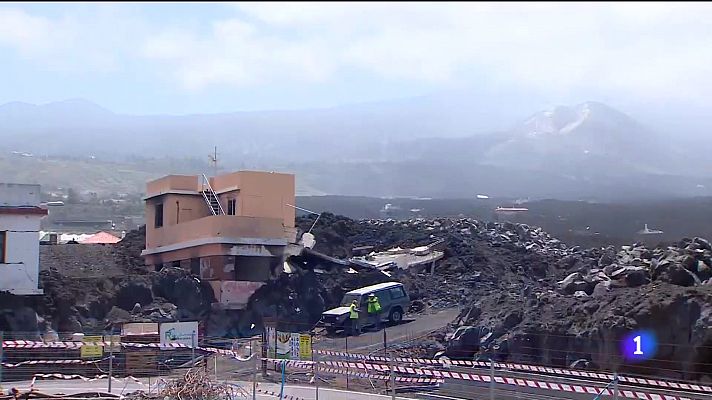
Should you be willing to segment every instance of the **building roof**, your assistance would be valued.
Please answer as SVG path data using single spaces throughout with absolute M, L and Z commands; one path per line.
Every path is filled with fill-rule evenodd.
M 79 242 L 82 244 L 113 244 L 118 243 L 121 239 L 109 233 L 101 231 Z
M 94 235 L 88 234 L 77 234 L 63 233 L 65 234 L 60 234 L 58 242 L 63 243 L 67 243 L 73 241 L 79 243 L 83 242 L 85 240 Z
M 40 207 L 34 206 L 0 206 L 0 214 L 26 215 L 48 215 L 48 210 Z
M 528 208 L 518 207 L 497 207 L 495 211 L 500 212 L 521 212 L 528 211 Z
M 362 295 L 369 294 L 369 293 L 397 286 L 402 284 L 398 282 L 387 282 L 365 287 L 347 292 L 347 294 L 351 294 Z

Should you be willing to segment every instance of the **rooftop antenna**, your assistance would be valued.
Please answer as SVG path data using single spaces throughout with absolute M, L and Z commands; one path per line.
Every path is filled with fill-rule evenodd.
M 210 162 L 213 164 L 214 172 L 214 176 L 217 176 L 218 174 L 218 161 L 217 146 L 215 146 L 214 149 L 214 153 L 209 155 Z

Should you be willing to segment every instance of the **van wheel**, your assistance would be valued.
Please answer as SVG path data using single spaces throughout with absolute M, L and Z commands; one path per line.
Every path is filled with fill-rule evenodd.
M 398 324 L 402 322 L 403 316 L 403 310 L 399 307 L 394 307 L 396 308 L 392 309 L 389 315 L 389 319 L 390 323 L 394 324 Z

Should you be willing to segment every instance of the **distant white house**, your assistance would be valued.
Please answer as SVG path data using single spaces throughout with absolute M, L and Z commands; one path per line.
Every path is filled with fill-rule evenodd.
M 41 219 L 47 214 L 47 210 L 40 207 L 40 185 L 12 184 L 0 183 L 0 272 L 0 291 L 20 295 L 43 294 L 39 287 L 39 246 L 38 235 Z

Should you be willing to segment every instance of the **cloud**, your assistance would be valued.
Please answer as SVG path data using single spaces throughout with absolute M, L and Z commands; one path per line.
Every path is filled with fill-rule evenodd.
M 62 65 L 66 68 L 110 70 L 139 64 L 139 70 L 193 91 L 222 86 L 243 87 L 277 86 L 286 82 L 327 84 L 351 79 L 354 74 L 372 77 L 374 82 L 385 81 L 434 87 L 482 82 L 498 82 L 524 86 L 554 93 L 592 87 L 614 93 L 636 92 L 642 95 L 703 96 L 712 88 L 712 78 L 705 69 L 712 57 L 708 44 L 712 39 L 705 17 L 712 9 L 709 4 L 671 3 L 528 3 L 506 4 L 484 3 L 279 3 L 231 3 L 219 17 L 213 12 L 195 16 L 196 25 L 171 21 L 142 13 L 140 7 L 130 14 L 117 4 L 110 8 L 96 7 L 80 15 L 66 14 L 50 18 L 11 8 L 0 8 L 0 45 L 14 49 L 25 58 Z M 172 6 L 161 6 L 162 11 L 170 14 Z
M 45 69 L 69 72 L 112 72 L 128 63 L 132 46 L 134 46 L 141 31 L 138 27 L 137 19 L 113 5 L 100 5 L 71 13 L 67 12 L 53 18 L 32 14 L 20 8 L 0 7 L 0 48 L 4 47 L 14 51 L 25 60 L 33 62 Z
M 51 37 L 54 30 L 53 23 L 47 18 L 30 15 L 22 10 L 11 8 L 0 8 L 0 44 L 14 48 L 25 54 L 30 54 L 34 52 L 44 50 L 49 44 L 47 39 Z
M 327 64 L 319 60 L 322 55 L 318 39 L 296 42 L 285 39 L 275 35 L 267 35 L 260 32 L 252 25 L 238 19 L 226 19 L 211 23 L 210 34 L 205 37 L 200 37 L 189 32 L 180 31 L 166 32 L 147 39 L 144 44 L 142 54 L 147 58 L 163 62 L 166 67 L 173 70 L 174 76 L 188 89 L 199 89 L 206 86 L 228 84 L 237 86 L 268 83 L 274 79 L 319 80 L 330 74 Z

